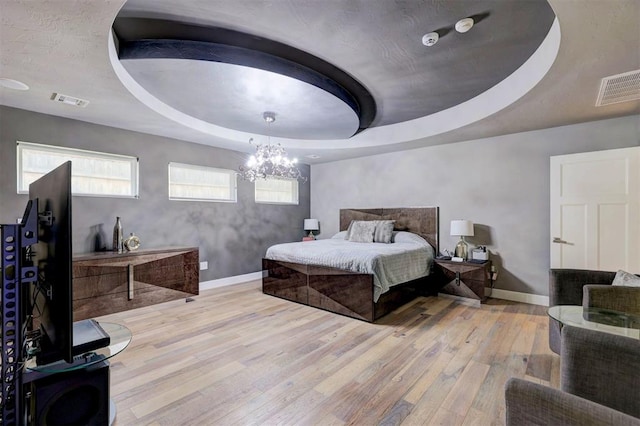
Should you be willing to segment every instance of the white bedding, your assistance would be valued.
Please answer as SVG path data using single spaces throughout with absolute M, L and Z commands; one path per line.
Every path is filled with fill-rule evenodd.
M 405 232 L 398 232 L 394 237 L 394 242 L 389 244 L 352 242 L 339 237 L 330 239 L 280 244 L 272 246 L 267 250 L 265 258 L 295 263 L 325 266 L 374 275 L 374 302 L 376 302 L 382 293 L 388 291 L 391 286 L 429 275 L 430 268 L 434 257 L 434 249 L 429 243 L 418 235 Z

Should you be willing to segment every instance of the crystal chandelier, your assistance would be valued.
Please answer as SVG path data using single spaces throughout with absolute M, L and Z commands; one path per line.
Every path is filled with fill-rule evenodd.
M 302 176 L 300 170 L 295 166 L 297 159 L 290 160 L 287 156 L 286 152 L 279 143 L 276 146 L 271 144 L 269 131 L 267 136 L 268 140 L 266 145 L 260 144 L 256 145 L 256 153 L 250 157 L 245 166 L 239 166 L 240 176 L 244 179 L 253 182 L 257 179 L 266 179 L 270 177 L 297 179 L 305 183 L 307 178 Z M 270 126 L 275 120 L 275 113 L 271 112 L 264 112 L 263 117 L 270 130 Z M 251 145 L 254 139 L 249 139 Z

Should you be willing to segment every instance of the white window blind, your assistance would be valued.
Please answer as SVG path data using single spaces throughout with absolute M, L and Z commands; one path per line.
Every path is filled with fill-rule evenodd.
M 298 180 L 286 178 L 269 177 L 266 179 L 257 179 L 255 182 L 255 201 L 258 203 L 281 204 L 291 204 L 296 205 L 299 203 L 298 186 Z
M 193 200 L 202 201 L 233 202 L 237 202 L 237 175 L 235 171 L 208 167 L 176 163 L 169 163 L 169 198 L 173 200 Z
M 55 146 L 22 142 L 17 142 L 17 193 L 28 193 L 30 184 L 66 161 L 72 161 L 72 191 L 73 195 L 138 198 L 138 159 L 134 157 Z

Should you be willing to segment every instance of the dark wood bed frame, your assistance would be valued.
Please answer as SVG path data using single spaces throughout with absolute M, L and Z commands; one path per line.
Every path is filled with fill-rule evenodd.
M 372 322 L 412 300 L 420 294 L 436 293 L 438 289 L 433 285 L 430 276 L 393 286 L 390 290 L 382 294 L 377 302 L 373 302 L 374 287 L 372 274 L 363 274 L 335 268 L 315 265 L 310 265 L 263 259 L 262 263 L 263 269 L 267 271 L 262 283 L 263 293 L 366 321 Z M 408 231 L 422 236 L 434 247 L 436 256 L 438 252 L 438 231 L 439 227 L 438 214 L 438 207 L 416 208 L 346 209 L 340 210 L 340 230 L 346 230 L 352 220 L 369 220 L 392 219 L 396 221 L 395 230 Z

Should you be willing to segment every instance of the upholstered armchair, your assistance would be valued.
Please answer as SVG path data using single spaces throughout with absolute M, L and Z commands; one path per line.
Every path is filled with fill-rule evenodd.
M 585 307 L 598 307 L 623 312 L 640 314 L 640 288 L 636 287 L 611 286 L 617 272 L 573 269 L 551 269 L 549 277 L 549 306 L 564 305 L 581 305 Z M 549 345 L 552 351 L 560 354 L 560 336 L 561 324 L 553 318 L 549 318 Z
M 510 378 L 505 387 L 506 426 L 541 425 L 628 425 L 640 426 L 640 344 L 640 340 L 608 333 L 568 326 L 562 328 L 561 343 L 562 347 L 560 371 L 561 376 L 560 390 L 517 378 Z

